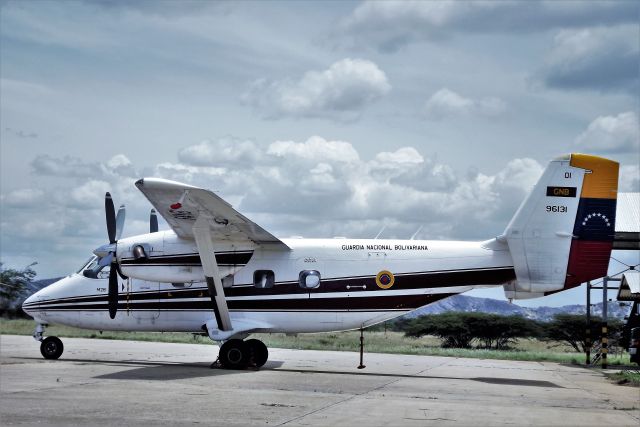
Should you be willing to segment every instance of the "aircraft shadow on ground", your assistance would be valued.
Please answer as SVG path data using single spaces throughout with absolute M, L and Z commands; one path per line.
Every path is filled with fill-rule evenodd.
M 139 368 L 131 369 L 97 376 L 93 378 L 102 379 L 139 380 L 174 380 L 207 377 L 212 377 L 224 375 L 250 374 L 259 370 L 257 369 L 235 370 L 229 370 L 218 368 L 211 368 L 209 363 L 195 363 L 191 364 L 171 363 L 145 362 L 105 362 L 108 364 L 128 365 L 130 366 L 143 365 Z M 274 369 L 284 364 L 280 361 L 271 361 L 264 365 Z
M 89 359 L 63 358 L 58 362 L 54 361 L 49 363 L 69 362 L 88 365 L 95 365 L 116 366 L 126 368 L 135 368 L 96 376 L 93 378 L 102 379 L 143 380 L 162 380 L 185 379 L 203 377 L 211 377 L 223 375 L 242 374 L 249 374 L 258 370 L 255 369 L 237 370 L 228 370 L 217 368 L 211 368 L 211 363 L 184 363 L 164 362 L 137 360 L 109 360 Z M 268 361 L 265 365 L 264 369 L 274 369 L 279 367 L 285 362 L 279 361 Z M 41 358 L 34 357 L 24 359 L 36 360 L 44 362 Z
M 485 377 L 452 377 L 386 373 L 357 371 L 359 372 L 282 368 L 284 361 L 268 361 L 262 369 L 231 370 L 211 368 L 209 363 L 182 363 L 127 360 L 122 361 L 106 360 L 73 359 L 65 358 L 60 361 L 64 361 L 85 364 L 101 364 L 105 365 L 137 368 L 115 372 L 94 377 L 98 379 L 143 380 L 171 380 L 218 376 L 222 375 L 249 374 L 261 371 L 313 374 L 366 376 L 419 379 L 437 379 L 471 381 L 500 385 L 510 385 L 555 388 L 565 388 L 549 381 L 509 378 Z M 39 358 L 25 358 L 28 359 L 43 360 Z
M 334 371 L 318 370 L 296 369 L 289 369 L 277 368 L 269 370 L 284 372 L 324 374 L 345 375 L 374 376 L 381 377 L 407 378 L 418 379 L 440 379 L 453 380 L 474 381 L 491 384 L 504 385 L 532 386 L 536 387 L 559 388 L 565 388 L 549 381 L 506 378 L 482 377 L 454 377 L 434 376 L 384 373 L 368 372 L 356 372 Z

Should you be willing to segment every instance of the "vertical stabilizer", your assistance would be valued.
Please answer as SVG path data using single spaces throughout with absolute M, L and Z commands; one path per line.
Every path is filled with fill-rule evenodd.
M 574 287 L 585 281 L 606 275 L 615 229 L 615 205 L 617 193 L 618 163 L 599 157 L 580 154 L 573 154 L 557 158 L 550 162 L 538 182 L 518 210 L 504 232 L 514 264 L 517 279 L 517 283 L 504 287 L 507 298 L 530 298 Z

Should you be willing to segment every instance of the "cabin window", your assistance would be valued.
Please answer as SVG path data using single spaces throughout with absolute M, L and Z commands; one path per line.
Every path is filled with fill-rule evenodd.
M 300 272 L 299 277 L 299 287 L 306 289 L 314 289 L 319 287 L 321 280 L 321 276 L 319 271 L 315 270 L 305 270 Z
M 269 270 L 256 270 L 254 273 L 254 286 L 257 288 L 272 288 L 275 283 L 275 276 L 273 271 Z

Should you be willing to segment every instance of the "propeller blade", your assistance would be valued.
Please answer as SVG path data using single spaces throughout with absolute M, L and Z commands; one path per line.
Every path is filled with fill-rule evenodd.
M 98 261 L 98 264 L 101 266 L 106 266 L 112 263 L 113 257 L 113 253 L 109 253 L 108 255 L 102 258 Z
M 121 205 L 117 213 L 116 218 L 116 233 L 115 237 L 116 241 L 119 240 L 123 232 L 123 230 L 125 219 L 126 214 L 125 207 L 124 205 Z
M 115 210 L 114 206 L 113 201 L 109 192 L 107 192 L 105 196 L 105 208 L 107 228 L 109 240 L 110 243 L 116 243 L 116 223 Z
M 108 299 L 108 305 L 109 315 L 111 319 L 115 318 L 117 312 L 118 298 L 118 287 L 117 266 L 115 263 L 111 263 L 109 278 Z
M 157 215 L 155 209 L 151 209 L 150 216 L 150 233 L 154 233 L 158 231 L 158 220 Z

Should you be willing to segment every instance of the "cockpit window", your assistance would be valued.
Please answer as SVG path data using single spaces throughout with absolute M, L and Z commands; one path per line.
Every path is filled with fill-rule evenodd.
M 100 258 L 95 256 L 89 260 L 82 270 L 82 274 L 86 277 L 90 278 L 101 279 L 109 278 L 109 269 L 105 269 L 106 266 L 99 265 Z
M 82 273 L 87 267 L 90 263 L 94 261 L 97 257 L 94 255 L 82 264 L 82 266 L 75 272 L 78 274 Z

